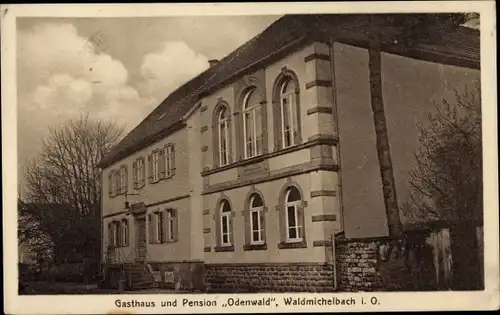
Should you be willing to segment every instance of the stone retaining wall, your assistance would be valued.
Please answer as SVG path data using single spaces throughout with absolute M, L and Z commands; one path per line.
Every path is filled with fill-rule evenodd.
M 202 291 L 205 289 L 205 267 L 203 262 L 199 261 L 186 261 L 184 262 L 153 262 L 149 263 L 157 281 L 158 287 L 185 291 L 189 291 L 193 292 Z M 173 273 L 173 279 L 167 279 L 168 273 Z
M 313 292 L 330 292 L 334 291 L 334 270 L 333 265 L 329 264 L 319 263 L 296 264 L 290 263 L 274 264 L 213 264 L 205 265 L 206 271 L 206 288 L 207 292 Z

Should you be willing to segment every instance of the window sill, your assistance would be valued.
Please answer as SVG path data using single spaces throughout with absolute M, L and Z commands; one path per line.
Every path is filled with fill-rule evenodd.
M 267 250 L 267 244 L 265 243 L 263 244 L 247 244 L 243 246 L 244 251 L 262 250 Z
M 152 243 L 149 244 L 153 245 L 164 245 L 169 244 L 176 243 L 179 241 L 177 240 L 174 240 L 170 241 L 166 241 L 160 242 L 160 241 Z
M 214 248 L 214 252 L 234 252 L 234 246 L 232 245 L 228 246 L 217 246 Z
M 298 242 L 282 242 L 278 243 L 278 248 L 281 249 L 286 249 L 303 248 L 307 248 L 307 244 L 305 241 L 302 241 Z

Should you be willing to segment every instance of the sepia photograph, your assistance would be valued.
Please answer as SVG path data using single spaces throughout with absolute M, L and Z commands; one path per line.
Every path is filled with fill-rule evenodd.
M 5 82 L 2 68 L 2 86 L 14 100 L 13 121 L 2 119 L 3 139 L 7 136 L 6 122 L 16 135 L 2 157 L 17 151 L 12 171 L 17 173 L 9 206 L 17 222 L 8 223 L 17 228 L 17 246 L 11 253 L 17 262 L 8 269 L 15 281 L 10 288 L 17 297 L 48 296 L 116 296 L 107 308 L 161 311 L 159 300 L 149 300 L 147 296 L 169 296 L 161 302 L 161 308 L 189 307 L 218 307 L 255 306 L 321 306 L 379 304 L 377 294 L 357 299 L 355 293 L 412 292 L 485 292 L 489 269 L 498 288 L 498 257 L 485 266 L 486 220 L 498 221 L 498 198 L 486 199 L 484 173 L 497 173 L 497 165 L 484 165 L 486 112 L 496 115 L 496 82 L 487 81 L 489 102 L 484 101 L 485 70 L 494 71 L 495 65 L 482 60 L 484 9 L 395 12 L 341 11 L 310 12 L 265 10 L 266 4 L 254 4 L 260 14 L 211 10 L 206 15 L 186 13 L 118 16 L 101 14 L 22 14 L 11 18 L 9 44 L 2 37 L 2 60 L 7 49 L 15 51 L 9 61 L 15 86 Z M 495 137 L 496 118 L 491 118 L 487 138 Z M 492 255 L 498 252 L 498 235 L 489 244 Z M 10 13 L 2 6 L 2 17 Z M 2 114 L 7 105 L 2 97 Z M 489 188 L 498 184 L 496 176 Z

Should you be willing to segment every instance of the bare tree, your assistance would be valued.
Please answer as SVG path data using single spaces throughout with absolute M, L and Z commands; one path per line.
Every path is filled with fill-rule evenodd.
M 455 101 L 451 103 L 445 100 L 436 105 L 436 113 L 429 115 L 430 123 L 425 126 L 420 126 L 420 145 L 415 155 L 416 161 L 416 166 L 410 173 L 409 182 L 412 189 L 409 200 L 403 210 L 410 221 L 417 222 L 434 220 L 459 221 L 471 221 L 482 220 L 482 153 L 481 130 L 481 102 L 480 85 L 477 81 L 472 87 L 466 87 L 464 91 L 455 93 Z
M 99 246 L 100 226 L 101 172 L 96 165 L 104 155 L 117 143 L 121 136 L 123 130 L 110 121 L 96 121 L 86 116 L 75 120 L 71 120 L 60 126 L 50 129 L 48 137 L 42 141 L 41 152 L 37 157 L 29 161 L 25 170 L 24 183 L 26 194 L 25 202 L 20 202 L 20 215 L 23 219 L 19 228 L 36 239 L 43 239 L 47 235 L 54 247 L 56 259 L 63 259 L 72 253 L 82 256 L 93 256 L 98 255 Z

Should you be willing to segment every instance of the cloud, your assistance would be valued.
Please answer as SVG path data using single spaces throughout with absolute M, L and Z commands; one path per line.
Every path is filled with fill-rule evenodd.
M 129 125 L 135 125 L 152 108 L 145 106 L 142 112 L 135 106 L 127 102 L 131 100 L 138 100 L 141 104 L 148 103 L 137 98 L 138 93 L 128 82 L 128 71 L 120 61 L 105 53 L 97 53 L 93 44 L 89 39 L 78 35 L 76 28 L 72 24 L 64 23 L 41 23 L 30 29 L 19 33 L 18 42 L 18 61 L 20 93 L 28 103 L 19 105 L 30 110 L 27 115 L 36 109 L 36 119 L 52 123 L 59 122 L 52 120 L 58 117 L 72 118 L 85 112 L 90 114 L 100 115 L 100 112 L 109 112 L 107 100 L 111 99 L 115 102 L 120 99 L 124 101 L 122 110 L 128 111 L 132 106 L 138 116 L 126 115 L 120 115 L 113 117 L 117 122 Z M 128 91 L 129 98 L 116 98 L 117 94 L 123 91 Z
M 18 32 L 17 47 L 18 123 L 18 137 L 19 171 L 22 171 L 25 159 L 38 153 L 40 141 L 47 133 L 49 128 L 83 115 L 106 120 L 112 119 L 128 131 L 137 125 L 157 104 L 157 100 L 147 96 L 141 96 L 137 90 L 129 81 L 129 73 L 122 62 L 105 53 L 97 52 L 92 42 L 87 38 L 80 36 L 74 26 L 68 23 L 39 23 L 31 28 Z
M 152 96 L 158 99 L 163 99 L 176 88 L 208 68 L 209 65 L 207 57 L 192 50 L 185 42 L 179 41 L 168 41 L 163 44 L 162 48 L 158 51 L 144 55 L 140 71 L 143 81 L 138 85 L 142 94 Z
M 126 67 L 122 62 L 106 52 L 95 40 L 100 34 L 85 37 L 79 34 L 76 27 L 70 23 L 43 22 L 18 31 L 17 44 L 18 128 L 18 150 L 21 170 L 24 158 L 37 154 L 40 139 L 47 134 L 48 128 L 58 125 L 69 119 L 85 115 L 101 119 L 112 119 L 129 131 L 134 127 L 162 101 L 173 90 L 209 67 L 207 57 L 194 51 L 187 43 L 179 40 L 166 41 L 156 50 L 134 58 L 141 60 L 139 73 L 130 74 Z

